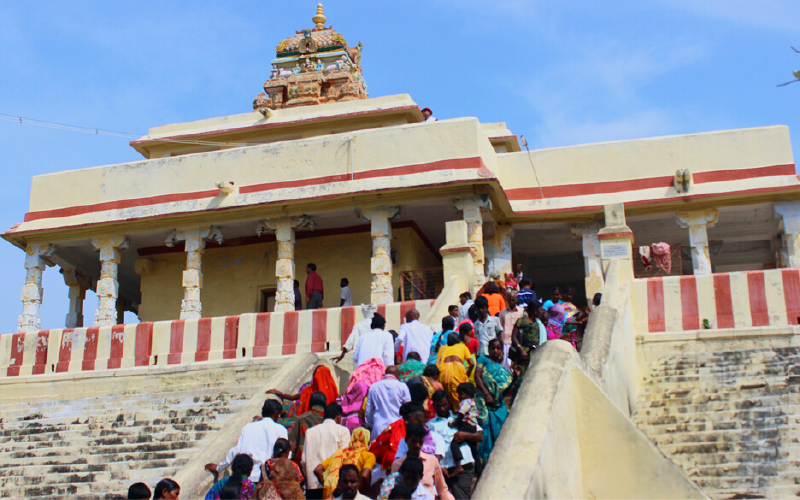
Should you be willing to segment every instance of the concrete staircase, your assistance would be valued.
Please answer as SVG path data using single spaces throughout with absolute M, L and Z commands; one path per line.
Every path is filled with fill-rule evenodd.
M 798 423 L 800 404 L 800 347 L 781 347 L 708 352 L 666 352 L 642 372 L 646 374 L 640 382 L 634 421 L 668 457 L 681 467 L 712 498 L 792 498 L 800 496 L 800 430 Z
M 100 376 L 80 382 L 61 380 L 51 386 L 64 395 L 76 392 L 81 396 L 64 398 L 52 393 L 50 398 L 24 402 L 6 401 L 0 402 L 0 498 L 121 498 L 131 483 L 141 481 L 152 487 L 162 478 L 173 476 L 225 423 L 255 395 L 260 393 L 265 381 L 278 369 L 275 362 L 245 370 L 241 367 L 211 367 L 173 373 L 143 373 L 138 377 Z M 77 382 L 84 386 L 77 389 L 73 387 Z M 130 382 L 139 377 L 141 384 Z

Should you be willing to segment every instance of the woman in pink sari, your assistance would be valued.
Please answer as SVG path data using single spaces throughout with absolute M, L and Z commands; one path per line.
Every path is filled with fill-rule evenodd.
M 548 334 L 548 340 L 560 339 L 563 334 L 563 329 L 566 318 L 565 310 L 561 304 L 554 304 L 547 310 L 549 318 L 546 327 Z
M 355 382 L 345 394 L 339 399 L 343 414 L 341 424 L 349 429 L 351 432 L 359 427 L 363 427 L 365 423 L 361 413 L 369 387 L 365 382 Z
M 368 388 L 375 383 L 381 380 L 385 372 L 386 367 L 380 358 L 372 358 L 367 361 L 354 370 L 351 375 L 346 392 L 350 392 L 351 388 L 358 382 L 362 382 L 366 384 Z

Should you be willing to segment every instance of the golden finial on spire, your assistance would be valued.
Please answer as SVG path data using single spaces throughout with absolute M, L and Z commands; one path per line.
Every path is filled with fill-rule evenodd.
M 320 29 L 324 28 L 324 24 L 327 19 L 325 15 L 324 17 L 323 11 L 323 7 L 322 3 L 318 3 L 317 10 L 317 14 L 312 18 L 312 22 L 316 23 L 316 29 Z

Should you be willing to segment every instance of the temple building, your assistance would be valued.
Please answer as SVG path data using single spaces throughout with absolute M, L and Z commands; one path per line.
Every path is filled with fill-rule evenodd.
M 574 286 L 579 306 L 599 293 L 617 321 L 589 323 L 597 338 L 617 338 L 602 356 L 567 363 L 571 374 L 605 366 L 574 382 L 584 389 L 596 383 L 610 416 L 633 426 L 638 377 L 661 358 L 656 345 L 681 349 L 710 330 L 720 337 L 741 329 L 793 336 L 800 320 L 800 188 L 787 127 L 781 125 L 533 150 L 504 123 L 484 123 L 471 116 L 425 122 L 420 104 L 407 94 L 371 97 L 367 93 L 368 68 L 361 65 L 362 46 L 327 26 L 321 4 L 310 25 L 277 44 L 272 70 L 252 104 L 242 102 L 244 113 L 155 127 L 130 145 L 144 157 L 138 161 L 39 175 L 32 179 L 29 212 L 2 237 L 25 252 L 18 331 L 0 337 L 0 358 L 6 382 L 106 370 L 160 368 L 216 362 L 267 363 L 266 358 L 338 351 L 360 316 L 358 304 L 374 303 L 395 329 L 408 309 L 417 308 L 427 324 L 437 325 L 463 291 L 477 292 L 491 274 L 504 276 L 518 268 L 534 280 L 537 294 L 547 298 L 552 286 Z M 71 302 L 63 325 L 41 325 L 42 272 L 62 272 Z M 306 265 L 313 262 L 324 284 L 323 309 L 295 311 L 295 279 L 305 304 Z M 543 489 L 508 493 L 510 499 L 550 490 L 552 496 L 592 497 L 587 486 L 578 492 Z M 636 432 L 630 440 L 645 439 L 642 463 L 662 463 L 654 445 Z M 340 307 L 340 279 L 348 278 L 355 307 Z M 97 311 L 84 311 L 83 299 L 90 288 L 100 297 Z M 575 360 L 581 355 L 547 347 L 543 353 Z M 135 312 L 142 323 L 123 324 L 124 311 Z M 667 249 L 652 265 L 640 257 Z M 584 486 L 598 478 L 583 471 Z M 581 434 L 576 442 L 590 442 L 590 434 Z M 653 497 L 655 490 L 641 490 L 641 496 Z M 593 460 L 585 451 L 584 466 Z

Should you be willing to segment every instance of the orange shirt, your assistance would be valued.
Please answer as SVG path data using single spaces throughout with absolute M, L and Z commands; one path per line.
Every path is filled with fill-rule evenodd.
M 502 295 L 498 293 L 492 294 L 485 294 L 484 296 L 488 302 L 488 311 L 490 316 L 496 316 L 499 312 L 503 310 L 507 307 L 504 299 Z

